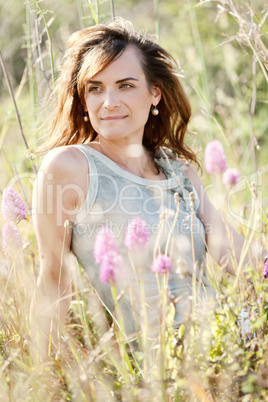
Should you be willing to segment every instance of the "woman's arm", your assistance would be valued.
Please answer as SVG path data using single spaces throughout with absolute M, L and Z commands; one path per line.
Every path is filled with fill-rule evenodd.
M 33 193 L 33 221 L 38 243 L 40 262 L 40 271 L 31 305 L 31 335 L 33 343 L 33 356 L 39 355 L 43 358 L 48 355 L 51 343 L 52 350 L 58 344 L 60 328 L 64 324 L 71 299 L 72 289 L 72 272 L 73 256 L 70 249 L 73 223 L 76 213 L 84 201 L 87 187 L 87 168 L 84 158 L 81 158 L 81 153 L 73 148 L 63 147 L 49 152 L 43 162 L 38 174 Z
M 236 231 L 227 221 L 225 221 L 220 213 L 213 205 L 210 201 L 207 195 L 200 179 L 197 173 L 193 167 L 189 166 L 187 169 L 186 174 L 192 182 L 198 194 L 200 200 L 200 204 L 197 213 L 198 218 L 200 219 L 204 226 L 206 234 L 206 241 L 209 253 L 214 259 L 232 275 L 236 275 L 232 260 L 232 256 L 239 263 L 240 258 L 245 239 L 245 238 L 238 233 Z M 264 254 L 266 250 L 262 250 L 261 246 L 253 243 L 251 246 L 252 255 L 256 263 Z M 249 254 L 245 259 L 245 263 L 249 262 Z

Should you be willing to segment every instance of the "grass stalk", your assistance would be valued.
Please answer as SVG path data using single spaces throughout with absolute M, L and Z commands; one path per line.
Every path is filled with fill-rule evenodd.
M 258 205 L 258 201 L 257 196 L 256 187 L 255 183 L 252 183 L 252 193 L 251 212 L 249 221 L 248 232 L 246 235 L 245 241 L 241 253 L 239 263 L 237 268 L 236 277 L 234 285 L 234 289 L 238 286 L 239 280 L 241 280 L 240 274 L 241 274 L 242 269 L 247 253 L 249 253 L 249 249 L 255 235 L 255 233 L 257 225 L 258 209 L 259 211 Z
M 10 116 L 6 116 L 6 117 L 5 121 L 1 124 L 3 124 L 2 127 L 0 134 L 0 150 L 4 149 L 3 148 L 4 141 L 8 132 L 8 130 L 10 126 L 10 121 L 12 118 L 12 113 Z M 27 65 L 24 69 L 24 71 L 18 88 L 16 91 L 15 98 L 17 102 L 21 94 L 23 88 L 27 80 L 27 73 L 28 69 Z
M 191 216 L 191 237 L 192 255 L 193 263 L 192 284 L 192 299 L 193 297 L 192 304 L 192 309 L 193 315 L 195 318 L 196 314 L 197 293 L 196 291 L 196 271 L 197 267 L 195 251 L 194 234 L 194 219 L 195 215 L 194 206 L 194 193 L 192 192 L 188 195 L 190 196 Z
M 160 316 L 160 337 L 159 343 L 160 347 L 159 356 L 159 366 L 160 378 L 162 390 L 162 395 L 161 395 L 163 402 L 168 400 L 166 391 L 167 389 L 167 347 L 166 342 L 167 318 L 168 302 L 167 298 L 167 294 L 169 278 L 169 273 L 164 273 L 161 279 L 161 311 L 159 312 Z
M 125 339 L 124 320 L 119 306 L 117 297 L 116 290 L 114 286 L 111 286 L 111 292 L 113 297 L 115 309 L 115 311 L 117 318 L 118 326 L 116 326 L 117 330 L 116 332 L 118 335 L 119 347 L 121 354 L 121 355 L 123 362 L 123 368 L 125 364 L 127 365 L 128 369 L 132 376 L 134 375 L 134 372 L 129 359 L 126 348 Z M 127 373 L 125 373 L 124 377 L 127 384 L 129 381 L 127 377 Z
M 142 330 L 143 350 L 144 356 L 144 376 L 145 380 L 148 380 L 149 370 L 149 354 L 148 333 L 148 319 L 147 312 L 146 297 L 143 278 L 143 275 L 141 267 L 140 255 L 139 254 L 138 269 L 139 278 L 140 286 L 141 307 L 142 311 L 142 318 L 141 322 Z
M 86 27 L 85 24 L 83 12 L 83 9 L 82 0 L 76 0 L 78 13 L 80 24 L 81 28 L 84 29 Z
M 115 18 L 115 12 L 114 1 L 112 0 L 110 0 L 110 3 L 111 15 L 113 21 Z
M 165 256 L 167 256 L 169 252 L 169 246 L 172 235 L 178 218 L 180 207 L 180 201 L 178 193 L 176 193 L 174 194 L 176 205 L 177 203 L 177 207 L 174 219 L 173 220 L 171 228 L 169 232 L 166 244 L 165 251 Z
M 55 74 L 55 66 L 54 62 L 53 49 L 52 42 L 49 29 L 47 23 L 42 7 L 40 6 L 40 2 L 37 0 L 33 0 L 34 3 L 38 9 L 42 17 L 45 27 L 47 35 L 49 46 L 50 59 L 51 69 L 52 83 L 52 87 L 54 87 L 56 79 Z
M 99 24 L 99 19 L 98 15 L 95 11 L 91 1 L 89 0 L 87 0 L 88 4 L 90 8 L 91 13 L 95 24 Z
M 8 90 L 12 100 L 16 115 L 17 120 L 22 138 L 27 151 L 29 151 L 29 146 L 25 136 L 21 120 L 19 111 L 17 105 L 17 104 L 12 87 L 7 70 L 5 64 L 4 60 L 2 56 L 1 49 L 0 51 L 0 62 L 4 75 Z M 30 157 L 31 163 L 34 171 L 37 175 L 37 169 L 35 165 L 31 156 Z
M 157 36 L 158 40 L 160 40 L 160 23 L 159 6 L 159 0 L 153 0 L 154 13 L 154 17 L 155 33 Z
M 233 248 L 229 256 L 237 273 L 234 287 L 232 278 L 218 272 L 218 267 L 212 272 L 221 301 L 215 311 L 211 311 L 208 322 L 201 323 L 197 314 L 180 326 L 181 335 L 173 334 L 170 328 L 167 287 L 168 277 L 156 276 L 160 298 L 158 343 L 148 353 L 145 341 L 146 330 L 150 330 L 143 321 L 145 317 L 142 305 L 135 318 L 140 314 L 142 318 L 142 327 L 137 334 L 141 336 L 139 361 L 146 359 L 146 377 L 128 352 L 127 339 L 122 327 L 121 318 L 117 321 L 114 313 L 109 312 L 113 318 L 114 326 L 99 339 L 91 330 L 91 321 L 88 317 L 86 294 L 82 293 L 78 279 L 74 284 L 73 310 L 69 330 L 76 332 L 73 338 L 58 320 L 58 330 L 64 338 L 66 353 L 62 344 L 60 360 L 49 357 L 48 362 L 34 366 L 27 349 L 27 313 L 27 289 L 21 290 L 21 277 L 32 277 L 32 259 L 28 257 L 37 254 L 31 221 L 25 222 L 24 230 L 27 246 L 23 251 L 25 267 L 22 272 L 17 261 L 18 275 L 10 265 L 5 277 L 0 266 L 1 297 L 0 316 L 0 352 L 1 394 L 4 400 L 22 398 L 28 400 L 56 399 L 89 401 L 110 400 L 163 400 L 167 401 L 196 400 L 237 400 L 242 397 L 246 400 L 266 400 L 268 396 L 267 378 L 267 302 L 268 282 L 260 275 L 262 265 L 244 270 L 252 275 L 253 291 L 242 278 L 242 269 L 252 241 L 257 232 L 258 218 L 261 213 L 262 224 L 267 225 L 265 176 L 258 176 L 258 190 L 263 192 L 263 200 L 252 194 L 249 225 L 244 232 L 246 238 L 239 265 L 235 261 Z M 188 0 L 187 4 L 191 9 L 189 32 L 195 40 L 186 45 L 185 55 L 194 53 L 201 62 L 202 71 L 198 75 L 197 84 L 189 83 L 194 90 L 193 105 L 204 105 L 204 114 L 209 123 L 210 137 L 222 139 L 226 147 L 229 168 L 235 162 L 237 166 L 255 169 L 261 156 L 254 147 L 254 137 L 257 137 L 266 159 L 265 121 L 266 91 L 263 87 L 268 80 L 266 54 L 267 31 L 266 26 L 267 11 L 256 15 L 254 11 L 264 0 L 250 6 L 230 0 L 202 0 L 198 5 L 207 4 L 206 14 L 199 15 L 194 0 Z M 210 40 L 199 17 L 211 19 L 221 8 L 223 16 L 218 28 L 227 33 L 237 31 L 227 42 L 234 42 L 233 51 L 241 60 L 228 70 L 211 62 L 205 52 Z M 41 48 L 37 46 L 35 37 L 38 33 L 30 19 L 30 6 L 28 2 L 26 13 L 26 44 L 28 51 L 28 61 L 19 88 L 14 97 L 17 102 L 29 74 L 29 93 L 32 113 L 35 120 L 39 94 L 35 88 L 38 81 L 35 62 L 44 70 L 38 57 L 42 57 Z M 77 0 L 81 25 L 85 26 L 87 21 L 98 23 L 100 18 L 99 9 L 104 3 L 96 0 Z M 242 331 L 236 324 L 238 312 L 241 308 L 249 312 L 251 333 L 248 339 L 241 335 Z M 159 0 L 153 0 L 155 14 L 151 16 L 156 32 L 160 36 L 159 19 L 164 20 L 169 9 L 175 11 L 175 3 L 164 8 L 164 13 L 160 15 Z M 0 143 L 3 158 L 10 159 L 3 146 L 11 125 L 14 113 L 3 116 Z M 174 242 L 172 216 L 170 232 L 164 240 L 165 254 L 170 256 Z M 159 251 L 163 235 L 165 220 L 161 219 L 153 253 L 154 258 Z M 57 28 L 63 33 L 78 22 L 71 19 L 61 24 L 64 15 L 59 15 Z M 192 282 L 193 294 L 199 295 L 199 272 L 194 264 Z M 223 89 L 224 100 L 212 109 L 210 94 L 218 102 L 217 94 L 212 93 L 216 88 Z M 30 3 L 36 9 L 35 24 L 43 25 L 42 16 L 35 6 L 38 0 Z M 57 325 L 57 304 L 68 295 L 58 293 L 58 299 L 55 303 L 55 329 Z M 96 17 L 84 19 L 83 10 L 90 12 L 87 4 L 91 5 Z M 106 1 L 106 16 L 114 14 L 111 7 L 118 3 Z M 138 289 L 140 272 L 137 265 L 132 276 Z M 12 164 L 8 163 L 2 174 L 14 175 Z M 204 339 L 204 326 L 211 335 L 210 342 Z M 219 30 L 210 25 L 210 35 L 219 35 Z M 218 78 L 220 73 L 220 83 L 207 76 L 212 73 Z M 224 191 L 222 185 L 213 191 L 221 195 Z M 224 202 L 220 209 L 226 209 L 227 197 L 221 197 Z M 178 175 L 177 182 L 184 192 L 183 182 Z M 46 26 L 40 34 L 46 36 L 46 31 L 50 26 L 48 21 Z M 188 194 L 183 193 L 188 211 Z M 179 33 L 185 24 L 171 31 Z M 120 306 L 119 297 L 115 293 L 116 305 Z M 156 350 L 157 362 L 150 357 Z M 247 148 L 250 133 L 252 149 Z M 263 243 L 267 246 L 266 226 Z M 133 307 L 135 302 L 134 293 L 130 296 Z M 240 146 L 234 150 L 233 141 Z M 191 227 L 193 222 L 193 207 L 191 213 Z M 250 183 L 245 176 L 245 181 L 250 189 Z M 0 265 L 6 258 L 1 255 Z M 47 19 L 44 5 L 42 13 Z M 207 132 L 201 142 L 208 139 Z M 177 307 L 181 300 L 178 296 L 176 303 Z M 54 55 L 56 50 L 52 37 Z M 227 238 L 232 245 L 230 233 Z M 232 114 L 232 103 L 236 113 Z M 19 70 L 16 65 L 16 79 Z M 261 211 L 262 200 L 265 206 Z M 148 320 L 150 312 L 147 308 Z
M 157 234 L 154 246 L 153 255 L 153 259 L 155 260 L 157 256 L 157 251 L 159 254 L 161 253 L 160 244 L 161 237 L 164 229 L 165 221 L 166 217 L 164 211 L 160 216 L 160 220 L 157 232 Z
M 86 335 L 87 335 L 86 338 L 88 342 L 88 346 L 91 351 L 93 348 L 92 344 L 90 340 L 90 336 L 88 334 L 88 320 L 86 312 L 82 309 L 81 304 L 80 298 L 80 294 L 76 277 L 76 275 L 74 275 L 74 290 L 77 304 L 78 314 L 79 317 L 82 324 L 82 326 Z M 81 297 L 83 301 L 83 294 Z M 85 307 L 85 302 L 84 305 Z
M 257 143 L 254 131 L 254 119 L 256 104 L 256 96 L 257 92 L 256 81 L 256 65 L 257 61 L 255 57 L 256 56 L 253 56 L 252 63 L 252 74 L 253 78 L 252 89 L 252 96 L 250 109 L 249 113 L 250 127 L 250 134 L 251 138 L 250 143 L 251 153 L 251 157 L 253 165 L 254 171 L 258 170 L 257 169 L 256 154 L 256 143 Z
M 57 333 L 57 337 L 59 345 L 60 348 L 60 310 L 61 290 L 61 281 L 63 265 L 64 256 L 65 248 L 66 232 L 69 225 L 69 221 L 67 219 L 64 224 L 64 232 L 62 246 L 60 264 L 59 274 L 58 283 L 58 318 Z
M 27 65 L 29 84 L 30 96 L 31 102 L 32 118 L 34 122 L 36 119 L 36 83 L 34 79 L 33 67 L 32 56 L 31 27 L 31 18 L 30 5 L 28 2 L 26 5 L 26 19 L 25 30 L 27 54 Z
M 135 306 L 134 308 L 133 290 L 131 286 L 129 291 L 130 293 L 130 298 L 132 307 L 133 315 L 135 323 L 135 327 L 137 332 L 138 341 L 140 349 L 142 350 L 142 344 L 140 334 L 139 332 L 138 321 Z M 128 250 L 128 255 L 131 267 L 135 277 L 136 286 L 138 287 L 139 285 L 139 281 L 136 268 L 131 254 L 130 250 Z
M 192 5 L 191 0 L 188 0 L 190 24 L 194 43 L 194 46 L 196 50 L 198 58 L 201 62 L 202 66 L 201 71 L 201 83 L 202 93 L 205 94 L 205 101 L 209 108 L 209 111 L 211 111 L 211 107 L 210 100 L 211 99 L 210 94 L 209 83 L 206 62 L 203 47 L 199 31 L 198 22 L 196 14 L 195 7 Z

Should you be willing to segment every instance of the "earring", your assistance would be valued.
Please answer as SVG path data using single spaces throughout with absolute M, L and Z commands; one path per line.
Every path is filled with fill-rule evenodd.
M 157 108 L 155 104 L 154 106 L 153 104 L 152 109 L 151 111 L 152 115 L 157 116 L 159 114 L 159 110 Z
M 84 113 L 86 113 L 83 118 L 85 122 L 88 122 L 89 120 L 89 116 L 88 118 L 87 112 Z

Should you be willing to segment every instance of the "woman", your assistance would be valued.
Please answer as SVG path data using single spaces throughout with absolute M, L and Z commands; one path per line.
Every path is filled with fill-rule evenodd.
M 93 286 L 108 309 L 113 311 L 113 299 L 108 285 L 99 279 L 99 266 L 94 259 L 94 243 L 99 230 L 107 226 L 112 230 L 124 261 L 125 270 L 117 282 L 118 291 L 124 291 L 120 301 L 126 333 L 131 334 L 138 330 L 141 319 L 139 299 L 139 281 L 143 280 L 148 311 L 148 326 L 153 330 L 158 324 L 159 293 L 155 276 L 151 271 L 152 260 L 159 248 L 164 253 L 175 213 L 179 207 L 178 219 L 168 248 L 173 266 L 169 282 L 170 293 L 175 300 L 176 310 L 174 325 L 179 325 L 189 313 L 189 308 L 192 291 L 192 273 L 196 274 L 199 284 L 198 301 L 209 298 L 214 294 L 206 275 L 205 258 L 206 250 L 233 275 L 234 271 L 231 261 L 232 249 L 227 238 L 233 238 L 237 261 L 243 245 L 243 238 L 230 227 L 228 237 L 223 221 L 208 199 L 195 169 L 186 161 L 198 163 L 194 152 L 185 145 L 184 139 L 191 113 L 190 105 L 177 76 L 175 62 L 168 52 L 157 44 L 135 32 L 130 23 L 116 21 L 107 25 L 97 25 L 75 33 L 71 36 L 56 90 L 56 106 L 49 138 L 39 152 L 49 151 L 44 159 L 35 185 L 33 203 L 35 213 L 33 217 L 39 248 L 41 265 L 35 296 L 32 303 L 32 321 L 36 324 L 36 319 L 42 311 L 42 319 L 38 324 L 41 353 L 46 354 L 51 330 L 54 343 L 57 339 L 58 319 L 64 323 L 71 298 L 72 288 L 71 266 L 73 253 L 89 275 Z M 124 233 L 131 219 L 138 216 L 146 222 L 150 235 L 149 245 L 144 249 L 133 253 L 134 264 L 141 263 L 142 278 L 136 279 L 124 245 Z M 159 220 L 164 222 L 159 236 Z M 155 250 L 156 240 L 160 246 Z

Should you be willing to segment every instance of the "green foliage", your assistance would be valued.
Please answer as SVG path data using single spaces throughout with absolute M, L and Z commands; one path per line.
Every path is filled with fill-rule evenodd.
M 193 316 L 176 330 L 168 327 L 158 344 L 151 348 L 152 362 L 145 378 L 143 365 L 148 357 L 142 349 L 138 351 L 117 347 L 122 341 L 122 335 L 100 309 L 93 309 L 97 302 L 84 273 L 79 272 L 85 290 L 77 287 L 70 309 L 59 356 L 50 357 L 47 362 L 36 366 L 29 355 L 28 316 L 30 301 L 39 268 L 38 254 L 32 224 L 30 220 L 21 228 L 25 247 L 18 259 L 12 261 L 0 254 L 0 285 L 1 293 L 0 320 L 0 399 L 13 401 L 70 400 L 134 400 L 166 401 L 213 400 L 257 401 L 268 400 L 268 332 L 267 283 L 260 277 L 261 265 L 248 268 L 253 285 L 249 286 L 245 280 L 235 288 L 233 279 L 226 278 L 210 260 L 208 264 L 211 278 L 218 293 L 219 305 L 215 308 L 209 305 L 205 324 Z M 136 28 L 158 34 L 160 43 L 173 53 L 179 65 L 178 69 L 191 100 L 193 113 L 190 129 L 195 133 L 189 140 L 203 154 L 204 144 L 213 139 L 219 139 L 225 146 L 229 167 L 237 167 L 246 179 L 244 188 L 233 192 L 232 199 L 220 182 L 204 175 L 210 197 L 228 216 L 242 233 L 250 237 L 251 232 L 241 222 L 248 223 L 252 205 L 248 182 L 257 181 L 260 196 L 254 223 L 261 217 L 264 226 L 253 237 L 267 245 L 267 188 L 263 184 L 267 178 L 267 142 L 268 112 L 267 61 L 268 23 L 264 0 L 259 0 L 250 5 L 241 1 L 200 1 L 186 0 L 157 2 L 153 1 L 119 0 L 114 2 L 115 14 L 132 20 Z M 68 0 L 34 0 L 12 4 L 7 1 L 1 10 L 0 47 L 11 82 L 26 137 L 32 147 L 36 146 L 41 136 L 46 134 L 44 127 L 38 128 L 47 116 L 44 100 L 50 94 L 66 41 L 72 32 L 81 28 L 110 19 L 112 14 L 110 1 Z M 25 202 L 30 206 L 32 187 L 35 175 L 25 149 L 5 80 L 1 75 L 0 180 L 0 190 L 12 181 L 17 190 L 23 192 Z M 240 311 L 247 311 L 248 317 L 249 333 L 245 333 L 240 322 Z M 260 167 L 262 175 L 255 175 Z

